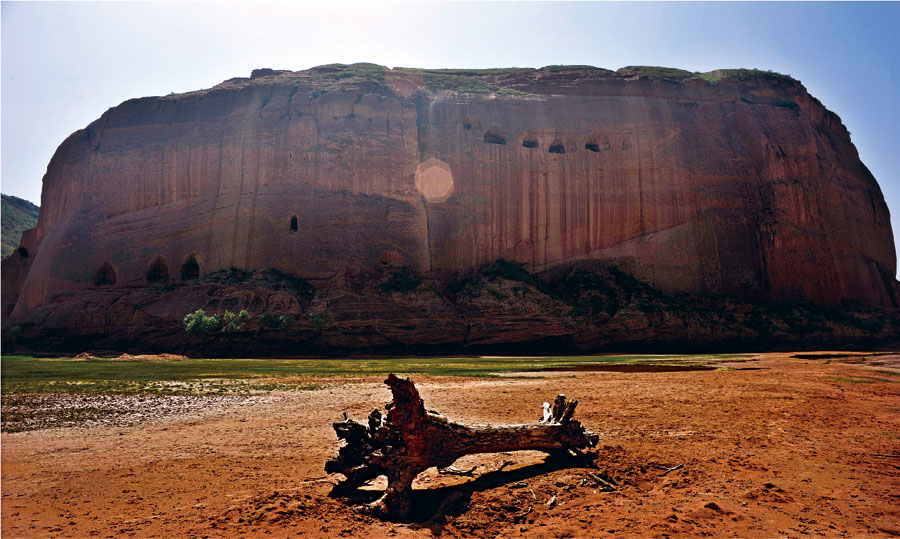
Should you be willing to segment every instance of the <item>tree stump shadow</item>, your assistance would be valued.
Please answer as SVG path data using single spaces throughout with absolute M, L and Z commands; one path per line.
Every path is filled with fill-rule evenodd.
M 383 515 L 374 515 L 385 520 L 405 522 L 428 528 L 437 535 L 441 533 L 447 517 L 459 516 L 467 511 L 473 493 L 525 481 L 541 475 L 565 469 L 580 468 L 596 469 L 594 452 L 575 455 L 560 452 L 549 454 L 544 461 L 512 470 L 498 470 L 487 472 L 461 484 L 428 489 L 415 489 L 409 514 L 403 519 L 389 519 Z M 362 509 L 382 496 L 384 491 L 362 489 L 346 481 L 341 481 L 331 491 L 328 496 L 355 508 Z

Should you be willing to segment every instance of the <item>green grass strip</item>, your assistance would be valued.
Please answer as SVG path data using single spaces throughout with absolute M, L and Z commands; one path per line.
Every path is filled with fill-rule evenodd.
M 854 383 L 871 384 L 875 381 L 870 380 L 841 377 L 826 377 L 830 380 L 843 382 Z
M 695 355 L 661 356 L 631 355 L 525 357 L 454 357 L 363 359 L 199 359 L 124 361 L 105 359 L 38 358 L 29 356 L 3 356 L 0 360 L 2 371 L 0 383 L 3 393 L 108 393 L 113 394 L 219 392 L 231 391 L 241 385 L 248 389 L 278 389 L 292 387 L 292 383 L 273 383 L 272 379 L 306 379 L 295 384 L 308 383 L 308 378 L 383 376 L 392 373 L 405 375 L 493 377 L 499 374 L 604 364 L 693 365 L 737 359 L 744 356 L 734 355 Z

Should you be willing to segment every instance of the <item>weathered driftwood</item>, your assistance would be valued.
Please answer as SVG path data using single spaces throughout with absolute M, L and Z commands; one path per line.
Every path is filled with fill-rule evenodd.
M 346 442 L 335 458 L 326 462 L 325 469 L 328 473 L 340 473 L 346 476 L 348 485 L 358 485 L 382 475 L 387 477 L 388 485 L 382 497 L 369 506 L 373 511 L 387 516 L 403 518 L 409 514 L 413 479 L 421 472 L 431 467 L 446 468 L 463 455 L 518 450 L 542 450 L 549 453 L 579 450 L 596 444 L 598 437 L 572 419 L 577 403 L 559 395 L 553 405 L 544 402 L 544 417 L 541 423 L 503 426 L 466 425 L 453 422 L 435 412 L 426 410 L 417 390 L 411 381 L 390 374 L 385 382 L 392 390 L 393 400 L 387 406 L 386 419 L 377 408 L 369 415 L 367 425 L 349 419 L 345 412 L 344 420 L 332 424 L 338 437 Z

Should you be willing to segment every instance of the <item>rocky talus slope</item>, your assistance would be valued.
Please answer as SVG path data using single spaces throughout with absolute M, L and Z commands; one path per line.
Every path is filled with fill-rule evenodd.
M 24 234 L 21 248 L 2 264 L 4 328 L 16 326 L 23 342 L 46 342 L 48 347 L 215 348 L 224 337 L 188 338 L 181 327 L 182 316 L 199 308 L 218 313 L 237 308 L 289 317 L 291 328 L 253 341 L 262 350 L 460 350 L 538 342 L 584 350 L 634 343 L 651 343 L 804 342 L 827 337 L 836 342 L 880 342 L 890 336 L 899 293 L 888 210 L 876 181 L 861 162 L 842 122 L 790 77 L 752 70 L 723 70 L 701 74 L 661 68 L 631 67 L 613 71 L 584 66 L 485 70 L 421 70 L 358 64 L 323 66 L 300 72 L 261 70 L 199 92 L 128 100 L 64 141 L 47 167 L 38 226 Z M 517 267 L 524 275 L 487 280 L 486 290 L 465 288 L 491 267 Z M 633 280 L 641 294 L 623 293 L 617 276 Z M 573 281 L 590 292 L 572 292 Z

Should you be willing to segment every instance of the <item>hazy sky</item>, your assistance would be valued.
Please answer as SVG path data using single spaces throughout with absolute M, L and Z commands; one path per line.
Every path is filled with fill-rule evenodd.
M 879 181 L 891 210 L 895 239 L 900 231 L 900 3 L 585 3 L 342 3 L 334 1 L 310 3 L 36 3 L 2 2 L 2 192 L 39 202 L 42 177 L 54 150 L 68 135 L 128 98 L 202 89 L 260 67 L 297 70 L 328 63 L 372 62 L 393 67 L 538 67 L 554 64 L 585 64 L 614 69 L 630 65 L 659 65 L 697 71 L 736 67 L 768 69 L 792 75 L 844 121 L 863 160 Z

